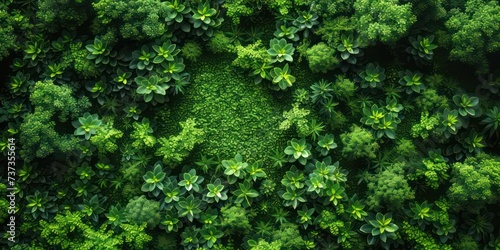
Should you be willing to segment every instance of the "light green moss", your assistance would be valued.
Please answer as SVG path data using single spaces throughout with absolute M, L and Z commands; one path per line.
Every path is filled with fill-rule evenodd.
M 199 148 L 195 148 L 191 155 L 196 158 L 201 154 L 214 157 L 219 156 L 223 159 L 232 157 L 239 152 L 245 159 L 250 161 L 267 158 L 277 146 L 285 145 L 284 132 L 279 130 L 279 125 L 282 121 L 283 105 L 271 95 L 272 90 L 267 89 L 265 84 L 255 85 L 252 79 L 236 72 L 230 67 L 231 58 L 223 59 L 209 59 L 203 56 L 197 64 L 192 76 L 193 82 L 184 95 L 172 103 L 173 107 L 169 118 L 165 116 L 167 127 L 175 128 L 178 121 L 182 121 L 189 117 L 195 118 L 199 127 L 205 131 L 205 140 Z M 168 131 L 169 135 L 179 131 Z

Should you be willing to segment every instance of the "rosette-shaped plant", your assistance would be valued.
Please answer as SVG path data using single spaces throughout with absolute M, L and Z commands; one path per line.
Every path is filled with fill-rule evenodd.
M 89 140 L 91 136 L 92 135 L 97 133 L 97 130 L 102 123 L 103 122 L 99 119 L 97 114 L 95 114 L 91 115 L 91 114 L 87 112 L 82 116 L 84 117 L 79 117 L 77 121 L 73 121 L 72 124 L 76 129 L 74 133 L 75 136 L 84 135 L 86 140 Z
M 434 55 L 433 50 L 437 48 L 438 46 L 432 43 L 434 40 L 434 36 L 432 35 L 428 37 L 421 37 L 420 35 L 416 38 L 412 36 L 409 39 L 411 46 L 406 49 L 407 52 L 411 54 L 416 58 L 419 58 L 427 60 L 431 60 L 433 56 Z
M 166 91 L 170 86 L 164 83 L 164 79 L 161 78 L 156 75 L 153 75 L 148 78 L 140 76 L 135 78 L 135 82 L 137 83 L 138 87 L 136 91 L 139 94 L 143 96 L 145 102 L 149 102 L 153 100 L 153 97 L 155 97 L 155 100 L 160 102 L 159 100 L 164 98 L 158 96 L 158 95 L 162 96 L 166 95 Z
M 366 67 L 365 69 L 358 73 L 358 74 L 361 79 L 361 87 L 364 88 L 368 88 L 368 87 L 372 88 L 381 87 L 383 82 L 386 78 L 385 71 L 385 69 L 381 67 L 377 64 L 369 63 Z
M 287 43 L 286 39 L 283 38 L 279 40 L 275 38 L 270 41 L 270 49 L 266 50 L 271 57 L 271 63 L 278 62 L 288 61 L 291 62 L 293 61 L 293 56 L 292 58 L 295 49 L 291 43 Z

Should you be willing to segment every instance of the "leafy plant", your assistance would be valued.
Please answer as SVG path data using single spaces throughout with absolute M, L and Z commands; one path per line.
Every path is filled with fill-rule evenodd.
M 461 94 L 463 95 L 457 95 L 453 96 L 453 101 L 458 107 L 458 113 L 462 116 L 470 116 L 477 117 L 481 115 L 481 110 L 479 106 L 479 98 L 477 97 L 470 97 L 466 94 Z
M 205 243 L 208 248 L 212 248 L 216 242 L 220 241 L 220 237 L 221 239 L 224 235 L 225 234 L 216 228 L 217 227 L 212 226 L 208 226 L 200 231 L 200 233 L 203 238 L 206 242 L 207 243 Z
M 200 215 L 201 211 L 200 207 L 202 203 L 202 201 L 195 197 L 191 194 L 186 198 L 181 198 L 175 205 L 178 211 L 178 216 L 181 217 L 186 217 L 187 215 L 188 220 L 192 222 L 194 217 L 195 218 L 199 218 L 199 213 Z
M 102 123 L 102 120 L 99 119 L 97 114 L 95 114 L 91 115 L 91 114 L 87 112 L 81 117 L 79 117 L 77 121 L 73 121 L 72 124 L 76 129 L 74 133 L 74 135 L 84 135 L 86 140 L 90 139 L 91 135 L 96 134 L 99 127 Z
M 484 130 L 485 132 L 489 131 L 489 135 L 490 137 L 494 134 L 498 134 L 499 130 L 498 129 L 500 126 L 500 111 L 498 107 L 494 106 L 493 108 L 489 109 L 485 112 L 486 118 L 484 118 L 481 122 L 481 124 L 485 125 Z
M 190 169 L 190 171 L 186 173 L 183 173 L 182 176 L 181 181 L 177 184 L 182 187 L 183 187 L 188 191 L 193 190 L 196 192 L 200 192 L 200 184 L 204 181 L 204 177 L 196 175 L 196 170 L 194 169 Z
M 107 44 L 101 40 L 97 37 L 94 38 L 94 43 L 92 44 L 87 44 L 85 47 L 89 53 L 86 58 L 94 61 L 96 65 L 102 64 L 107 65 L 113 66 L 113 67 L 117 65 L 117 61 L 116 58 L 117 52 L 107 48 Z
M 82 179 L 84 183 L 88 182 L 95 174 L 95 173 L 92 169 L 88 164 L 89 163 L 85 162 L 81 166 L 76 169 L 76 172 L 80 178 L 81 181 Z
M 298 31 L 304 31 L 304 36 L 306 39 L 309 35 L 309 30 L 310 30 L 315 26 L 319 24 L 318 20 L 318 16 L 316 13 L 306 12 L 301 12 L 297 18 L 293 21 L 293 25 L 298 28 Z
M 180 201 L 181 197 L 186 193 L 186 189 L 184 188 L 180 189 L 177 181 L 176 180 L 172 180 L 167 178 L 167 182 L 164 186 L 163 193 L 165 194 L 164 203 L 169 204 L 173 202 L 177 202 Z
M 222 23 L 222 18 L 217 18 L 217 9 L 211 8 L 209 2 L 202 3 L 204 4 L 199 4 L 196 10 L 192 10 L 194 14 L 191 16 L 190 21 L 196 30 L 197 28 L 196 35 L 201 36 L 203 40 L 207 41 L 206 40 L 213 35 L 213 28 L 217 27 Z
M 299 31 L 297 27 L 293 26 L 287 26 L 286 23 L 284 24 L 280 22 L 278 22 L 276 26 L 276 30 L 277 29 L 274 33 L 274 36 L 278 38 L 285 38 L 289 39 L 293 41 L 297 41 L 299 40 L 299 36 L 296 33 Z
M 430 224 L 434 219 L 432 208 L 432 204 L 428 204 L 427 201 L 425 201 L 421 203 L 420 204 L 416 202 L 410 203 L 410 208 L 405 210 L 405 212 L 409 217 L 411 219 L 412 223 L 416 222 L 419 227 L 423 230 L 425 229 L 425 226 Z
M 154 166 L 154 170 L 152 171 L 148 171 L 143 177 L 143 178 L 145 182 L 140 189 L 144 192 L 152 192 L 153 196 L 158 196 L 161 190 L 162 192 L 164 187 L 163 181 L 167 174 L 163 171 L 161 162 L 156 162 Z
M 319 136 L 318 145 L 315 149 L 316 149 L 316 151 L 321 153 L 322 157 L 323 156 L 329 155 L 328 154 L 331 149 L 333 149 L 337 148 L 337 144 L 334 142 L 334 138 L 333 134 L 325 134 L 327 135 Z
M 283 38 L 279 40 L 275 38 L 270 40 L 270 49 L 267 50 L 267 52 L 271 57 L 271 63 L 277 62 L 281 62 L 286 61 L 293 62 L 293 57 L 292 57 L 295 49 L 291 43 L 287 43 L 287 41 Z M 261 77 L 264 78 L 266 77 Z
M 224 174 L 227 175 L 229 184 L 232 184 L 236 182 L 237 178 L 244 178 L 246 174 L 244 170 L 248 167 L 248 163 L 244 162 L 242 157 L 240 154 L 236 154 L 234 158 L 230 160 L 224 160 L 223 159 L 222 164 L 225 169 Z
M 145 45 L 143 45 L 140 50 L 136 50 L 132 52 L 132 60 L 129 64 L 129 68 L 132 69 L 145 70 L 150 71 L 152 70 L 154 66 L 153 61 L 156 56 L 156 52 L 150 51 L 149 46 Z
M 352 34 L 351 34 L 347 36 L 343 34 L 341 38 L 341 44 L 337 45 L 337 49 L 340 53 L 340 58 L 345 61 L 346 61 L 350 64 L 354 64 L 353 65 L 357 63 L 357 58 L 363 54 L 359 47 L 357 40 L 355 40 Z
M 275 67 L 271 70 L 269 74 L 273 78 L 272 81 L 274 84 L 278 84 L 279 89 L 284 90 L 292 86 L 292 84 L 297 80 L 294 76 L 290 74 L 290 69 L 288 64 L 286 64 L 283 68 Z
M 163 156 L 163 162 L 174 166 L 178 165 L 186 157 L 187 157 L 196 144 L 203 142 L 205 133 L 204 130 L 196 127 L 197 124 L 195 119 L 191 118 L 187 118 L 184 122 L 179 122 L 182 129 L 178 135 L 173 135 L 168 138 L 160 138 L 159 140 L 161 147 L 157 150 L 155 154 L 159 156 Z
M 399 81 L 400 84 L 406 88 L 406 92 L 407 94 L 411 94 L 413 92 L 420 93 L 424 88 L 424 86 L 422 80 L 422 74 L 420 73 L 412 73 L 411 71 L 407 70 L 406 70 L 404 74 L 400 74 L 402 75 L 402 77 Z
M 261 161 L 257 161 L 253 163 L 253 164 L 246 168 L 245 169 L 248 174 L 252 179 L 254 182 L 258 179 L 256 178 L 265 178 L 266 176 L 266 174 L 263 169 L 263 162 Z
M 222 185 L 220 180 L 218 177 L 213 183 L 209 183 L 207 186 L 208 193 L 205 196 L 216 201 L 216 202 L 220 202 L 218 201 L 221 200 L 223 201 L 228 199 L 227 193 L 228 189 L 224 190 L 224 185 Z
M 153 129 L 150 123 L 148 118 L 143 118 L 141 122 L 134 122 L 132 125 L 134 129 L 134 131 L 130 134 L 130 138 L 134 140 L 132 143 L 133 146 L 137 148 L 152 147 L 156 142 L 156 138 L 152 135 L 153 131 Z
M 252 189 L 252 183 L 248 180 L 246 180 L 242 183 L 238 184 L 239 188 L 232 193 L 236 196 L 236 198 L 234 202 L 237 204 L 239 204 L 243 203 L 243 207 L 247 207 L 251 205 L 251 198 L 255 198 L 259 196 L 259 194 L 256 190 Z
M 300 189 L 304 187 L 304 182 L 305 178 L 304 174 L 297 170 L 297 169 L 294 165 L 290 170 L 286 172 L 281 181 L 282 185 L 286 187 L 290 187 L 292 189 Z
M 36 190 L 34 194 L 26 196 L 26 199 L 28 203 L 26 206 L 28 208 L 25 210 L 27 214 L 31 214 L 34 219 L 37 219 L 39 216 L 45 220 L 49 220 L 49 214 L 53 214 L 57 212 L 57 207 L 54 202 L 56 199 L 56 197 L 52 196 L 51 197 L 47 191 L 43 192 Z
M 312 84 L 310 88 L 312 89 L 311 99 L 313 103 L 317 103 L 317 102 L 321 103 L 325 103 L 333 97 L 332 94 L 334 91 L 332 84 L 332 83 L 325 80 L 321 80 Z
M 177 58 L 173 61 L 163 61 L 160 65 L 161 67 L 157 69 L 157 73 L 165 78 L 165 80 L 170 80 L 171 78 L 176 79 L 178 80 L 182 78 L 180 73 L 185 70 L 185 65 L 182 58 Z
M 443 112 L 441 119 L 441 124 L 444 128 L 444 132 L 447 139 L 448 138 L 452 135 L 453 135 L 457 134 L 458 130 L 462 127 L 462 123 L 460 119 L 459 120 L 458 112 L 457 110 L 453 110 L 445 109 Z
M 306 190 L 302 189 L 292 188 L 291 186 L 287 186 L 285 192 L 280 196 L 285 200 L 284 205 L 287 206 L 292 206 L 295 210 L 300 202 L 306 202 L 306 200 L 303 196 Z
M 416 38 L 410 35 L 409 39 L 411 46 L 406 49 L 407 52 L 411 54 L 416 58 L 427 60 L 431 60 L 434 54 L 433 51 L 435 49 L 439 46 L 437 45 L 432 43 L 434 40 L 434 36 L 432 35 L 428 37 L 421 37 L 420 35 Z
M 352 217 L 357 220 L 363 220 L 368 214 L 365 210 L 364 212 L 365 205 L 359 200 L 358 199 L 356 194 L 349 199 L 349 203 L 346 210 L 345 211 Z
M 122 208 L 120 204 L 116 205 L 112 205 L 109 210 L 109 213 L 106 213 L 105 215 L 108 220 L 107 223 L 110 224 L 111 224 L 116 227 L 117 226 L 126 222 L 125 213 L 125 208 Z
M 361 87 L 364 88 L 371 88 L 382 87 L 382 82 L 386 79 L 385 70 L 384 68 L 380 67 L 377 63 L 373 64 L 374 63 L 369 63 L 364 70 L 360 71 L 358 75 L 361 79 Z
M 167 16 L 165 20 L 169 25 L 175 22 L 176 23 L 182 24 L 184 19 L 188 15 L 191 10 L 190 8 L 185 6 L 183 3 L 178 0 L 174 0 L 173 2 L 169 2 L 169 1 L 164 3 L 164 8 L 165 8 L 167 12 Z M 189 31 L 189 25 L 187 29 L 183 26 L 181 26 L 183 31 Z
M 107 200 L 107 197 L 103 197 L 99 198 L 98 194 L 94 195 L 89 199 L 85 199 L 83 203 L 84 204 L 79 204 L 78 207 L 83 213 L 89 217 L 91 217 L 92 220 L 97 223 L 99 220 L 99 215 L 103 213 L 105 211 L 104 204 Z
M 152 47 L 155 52 L 156 52 L 156 55 L 153 60 L 153 63 L 158 64 L 162 63 L 164 61 L 173 61 L 175 60 L 175 56 L 180 52 L 180 49 L 177 49 L 175 44 L 172 44 L 170 40 L 165 41 L 161 46 L 157 45 L 153 45 Z
M 177 232 L 181 227 L 182 229 L 183 224 L 179 219 L 177 214 L 173 211 L 171 210 L 167 210 L 163 219 L 160 223 L 164 227 L 167 232 Z
M 153 100 L 153 98 L 158 102 L 162 103 L 165 99 L 162 97 L 166 95 L 166 90 L 170 87 L 168 84 L 164 83 L 164 79 L 161 78 L 157 75 L 153 75 L 148 78 L 140 76 L 135 78 L 135 82 L 137 83 L 138 87 L 136 91 L 139 94 L 143 96 L 145 102 L 149 102 Z
M 400 228 L 392 222 L 392 214 L 388 213 L 388 214 L 377 213 L 375 218 L 371 217 L 365 219 L 367 223 L 363 225 L 360 229 L 363 233 L 369 234 L 368 237 L 368 245 L 375 245 L 379 239 L 386 244 L 388 238 L 392 239 L 396 239 L 396 235 L 395 232 Z
M 299 140 L 297 139 L 293 139 L 289 141 L 288 142 L 288 146 L 285 148 L 284 153 L 288 155 L 289 155 L 289 162 L 295 162 L 297 159 L 302 165 L 306 164 L 308 159 L 312 156 L 310 150 L 312 146 L 308 143 L 307 144 L 305 138 L 303 138 Z

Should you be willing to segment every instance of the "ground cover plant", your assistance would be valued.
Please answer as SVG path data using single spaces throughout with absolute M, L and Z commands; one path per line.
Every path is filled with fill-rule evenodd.
M 2 249 L 285 249 L 500 249 L 500 24 L 500 3 L 492 0 L 433 1 L 381 0 L 268 0 L 138 0 L 122 1 L 100 0 L 54 0 L 20 1 L 0 0 L 0 126 L 1 130 L 0 237 Z

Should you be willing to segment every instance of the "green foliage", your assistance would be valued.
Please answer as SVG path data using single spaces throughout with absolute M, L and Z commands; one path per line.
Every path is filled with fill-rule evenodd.
M 475 97 L 470 97 L 466 94 L 461 94 L 463 95 L 457 95 L 453 96 L 453 101 L 458 107 L 458 111 L 461 116 L 471 116 L 476 117 L 481 115 L 481 110 L 479 106 L 479 98 Z
M 292 140 L 288 142 L 288 146 L 284 149 L 285 154 L 289 155 L 289 162 L 294 162 L 298 160 L 303 166 L 307 163 L 307 159 L 311 158 L 312 155 L 310 150 L 312 146 L 308 143 L 305 142 L 307 141 L 303 138 L 299 140 L 297 139 L 292 139 Z
M 196 30 L 195 34 L 202 37 L 203 40 L 206 41 L 213 35 L 213 28 L 220 26 L 220 25 L 223 20 L 222 18 L 217 17 L 218 11 L 210 6 L 209 2 L 204 2 L 203 4 L 199 3 L 196 10 L 193 9 L 193 14 L 190 19 L 190 22 L 193 23 L 193 26 Z
M 52 120 L 54 115 L 59 114 L 59 121 L 64 122 L 68 117 L 75 118 L 83 110 L 90 106 L 87 98 L 76 99 L 72 95 L 71 89 L 67 86 L 60 86 L 54 85 L 52 81 L 36 82 L 29 100 L 35 107 L 35 112 L 26 115 L 20 129 L 20 141 L 24 148 L 19 152 L 25 161 L 29 161 L 36 157 L 42 158 L 56 151 L 68 152 L 76 148 L 78 140 L 68 135 L 62 135 L 55 131 L 55 121 Z
M 381 1 L 363 0 L 357 0 L 354 4 L 355 14 L 354 16 L 357 20 L 357 29 L 359 32 L 360 37 L 364 43 L 369 44 L 379 41 L 386 43 L 394 43 L 405 35 L 413 23 L 415 23 L 416 19 L 412 12 L 412 5 L 408 3 L 401 6 L 397 0 L 385 0 Z
M 100 155 L 104 155 L 106 152 L 113 153 L 118 149 L 117 140 L 123 136 L 123 132 L 113 127 L 114 122 L 106 122 L 105 124 L 98 127 L 97 133 L 90 138 L 90 140 L 96 147 Z
M 0 41 L 2 45 L 0 49 L 0 60 L 2 60 L 8 56 L 12 50 L 18 50 L 20 46 L 17 43 L 17 36 L 15 33 L 16 23 L 20 20 L 25 18 L 19 12 L 15 13 L 8 11 L 8 3 L 0 3 L 0 22 L 2 23 L 2 27 L 0 29 Z
M 263 239 L 259 239 L 258 243 L 250 248 L 252 250 L 278 250 L 282 249 L 282 245 L 281 241 L 274 241 L 270 243 L 266 241 Z
M 141 195 L 129 200 L 129 201 L 125 208 L 125 212 L 127 221 L 134 224 L 141 225 L 146 222 L 148 229 L 152 229 L 157 226 L 160 221 L 161 216 L 160 215 L 160 203 L 157 201 L 147 199 L 144 195 Z
M 394 163 L 379 173 L 369 177 L 367 203 L 371 209 L 378 209 L 383 203 L 387 208 L 394 209 L 401 208 L 405 201 L 414 199 L 414 194 L 405 178 L 404 163 Z
M 279 129 L 281 130 L 285 130 L 289 129 L 292 125 L 295 125 L 297 132 L 297 134 L 302 136 L 306 136 L 309 129 L 307 125 L 307 121 L 308 121 L 306 117 L 310 114 L 310 110 L 304 109 L 299 107 L 299 105 L 293 105 L 292 109 L 288 111 L 284 111 L 282 117 L 286 119 L 280 124 Z
M 290 73 L 291 71 L 288 64 L 284 64 L 286 65 L 282 68 L 278 67 L 275 67 L 271 70 L 270 70 L 269 74 L 272 79 L 273 84 L 277 84 L 279 88 L 275 88 L 278 90 L 279 89 L 284 90 L 288 88 L 289 87 L 291 87 L 296 80 L 295 76 L 291 75 Z
M 166 177 L 166 173 L 163 171 L 161 162 L 157 162 L 154 166 L 154 170 L 152 171 L 148 171 L 143 177 L 143 178 L 145 182 L 140 189 L 144 192 L 152 192 L 154 196 L 158 196 L 161 190 L 162 192 L 163 190 L 164 185 L 162 180 Z
M 347 132 L 340 135 L 343 146 L 342 151 L 343 155 L 349 155 L 354 158 L 363 158 L 361 157 L 376 158 L 375 152 L 378 150 L 379 146 L 372 134 L 367 130 L 356 125 L 351 126 L 351 132 Z
M 491 203 L 497 201 L 500 193 L 498 188 L 500 185 L 500 178 L 494 166 L 497 165 L 500 160 L 496 157 L 495 157 L 482 153 L 474 157 L 468 157 L 464 163 L 457 162 L 452 165 L 451 182 L 452 184 L 449 190 L 449 195 L 453 202 L 459 204 L 465 202 L 470 202 Z M 469 180 L 474 180 L 474 182 L 468 181 Z
M 116 66 L 117 62 L 115 58 L 117 54 L 117 52 L 116 51 L 112 51 L 111 48 L 108 48 L 108 43 L 104 42 L 97 37 L 94 38 L 94 43 L 92 44 L 87 44 L 85 47 L 89 53 L 86 58 L 94 61 L 96 65 L 103 64 L 105 65 Z
M 181 217 L 187 217 L 190 222 L 192 222 L 194 218 L 198 219 L 201 212 L 200 206 L 202 202 L 201 200 L 195 197 L 191 193 L 187 198 L 181 197 L 179 201 L 175 205 L 176 208 L 178 212 L 178 216 Z
M 499 130 L 498 129 L 500 126 L 500 111 L 498 107 L 494 106 L 493 108 L 489 109 L 485 112 L 486 118 L 484 118 L 480 123 L 485 125 L 484 130 L 485 131 L 489 131 L 489 135 L 490 137 L 494 134 L 498 134 Z
M 54 201 L 56 197 L 48 195 L 48 192 L 39 192 L 37 189 L 33 195 L 29 195 L 25 197 L 28 203 L 26 212 L 32 215 L 35 220 L 39 216 L 47 221 L 49 218 L 49 213 L 53 214 L 53 213 L 57 212 L 57 207 L 54 206 Z
M 188 43 L 187 41 L 181 49 L 181 55 L 188 60 L 196 62 L 198 58 L 202 55 L 202 49 L 199 44 L 193 41 L 189 41 Z
M 384 243 L 386 243 L 388 238 L 391 239 L 395 239 L 396 235 L 395 232 L 400 228 L 396 224 L 392 222 L 392 214 L 388 213 L 388 214 L 377 213 L 375 218 L 371 217 L 365 219 L 367 223 L 363 225 L 360 229 L 363 233 L 369 234 L 368 237 L 368 244 L 373 245 L 377 243 L 379 239 Z
M 224 160 L 221 162 L 223 167 L 225 168 L 224 173 L 228 178 L 228 180 L 229 184 L 233 184 L 236 182 L 237 178 L 242 179 L 246 176 L 245 168 L 246 169 L 248 165 L 248 163 L 244 162 L 242 157 L 240 154 L 236 154 L 234 158 L 235 159 L 228 160 Z
M 221 225 L 227 229 L 227 234 L 231 234 L 239 232 L 242 233 L 248 232 L 251 228 L 251 224 L 250 224 L 248 216 L 248 212 L 240 205 L 235 205 L 231 206 L 227 205 L 223 207 L 222 206 L 221 210 L 221 216 L 222 220 Z
M 253 184 L 250 180 L 246 180 L 242 183 L 238 183 L 239 188 L 233 192 L 236 198 L 233 203 L 239 204 L 243 203 L 243 207 L 247 207 L 251 206 L 251 198 L 255 198 L 259 196 L 259 193 L 254 189 L 252 189 L 253 185 Z
M 273 242 L 274 242 L 278 241 L 282 243 L 282 249 L 303 249 L 304 245 L 304 240 L 300 234 L 299 230 L 297 225 L 290 223 L 285 223 L 280 226 L 279 230 L 275 230 L 272 234 L 272 238 Z
M 295 49 L 291 43 L 287 43 L 287 41 L 283 38 L 279 40 L 275 38 L 270 41 L 270 49 L 267 50 L 267 52 L 271 57 L 271 63 L 278 62 L 282 62 L 286 60 L 286 61 L 293 62 L 293 56 L 292 58 Z
M 130 138 L 134 140 L 132 143 L 132 147 L 133 146 L 140 149 L 147 147 L 153 147 L 156 143 L 156 138 L 152 135 L 151 134 L 153 133 L 153 129 L 150 124 L 149 119 L 145 118 L 143 118 L 141 122 L 134 122 L 132 125 L 134 129 L 134 131 L 130 134 Z
M 174 136 L 170 136 L 168 139 L 164 137 L 159 138 L 160 147 L 155 154 L 159 156 L 163 156 L 163 162 L 166 164 L 171 164 L 176 165 L 182 162 L 189 154 L 195 145 L 200 143 L 204 141 L 205 134 L 204 130 L 196 127 L 197 123 L 195 119 L 191 118 L 187 118 L 184 122 L 179 122 L 182 129 L 179 134 Z
M 322 156 L 324 156 L 328 155 L 329 151 L 332 149 L 333 149 L 337 148 L 337 144 L 334 141 L 334 136 L 331 134 L 327 134 L 323 136 L 319 136 L 318 142 L 318 146 L 316 147 L 316 151 L 320 152 Z
M 53 222 L 49 223 L 43 219 L 39 222 L 41 229 L 41 236 L 49 245 L 66 249 L 120 249 L 124 247 L 132 247 L 139 249 L 143 249 L 146 243 L 152 240 L 152 237 L 144 232 L 145 224 L 138 225 L 124 224 L 119 225 L 122 230 L 119 234 L 112 230 L 107 230 L 107 223 L 97 229 L 82 222 L 83 214 L 80 212 L 75 212 L 67 211 L 64 215 L 60 214 L 56 216 Z
M 432 35 L 428 37 L 424 37 L 424 38 L 419 35 L 417 38 L 410 36 L 409 39 L 411 46 L 406 49 L 406 51 L 412 55 L 413 55 L 416 60 L 422 59 L 425 60 L 431 60 L 434 54 L 433 51 L 435 49 L 439 46 L 437 45 L 432 43 L 434 40 L 434 36 Z
M 153 98 L 160 103 L 164 102 L 163 96 L 166 96 L 166 91 L 170 86 L 164 83 L 164 79 L 160 78 L 156 75 L 153 75 L 148 78 L 142 77 L 136 77 L 135 82 L 137 83 L 138 87 L 136 91 L 139 94 L 143 96 L 145 102 L 149 102 L 153 100 Z
M 440 122 L 441 122 L 441 125 L 444 129 L 444 134 L 446 138 L 448 138 L 452 135 L 455 135 L 462 126 L 462 121 L 460 120 L 458 115 L 459 115 L 457 110 L 453 110 L 445 109 L 443 112 Z
M 219 202 L 219 200 L 222 200 L 223 201 L 228 199 L 227 193 L 228 189 L 224 190 L 224 185 L 222 185 L 220 179 L 217 178 L 213 183 L 211 183 L 207 184 L 207 188 L 208 192 L 206 195 L 208 198 L 215 200 L 215 202 Z
M 346 61 L 350 64 L 354 64 L 354 66 L 357 62 L 357 57 L 362 56 L 363 54 L 359 47 L 359 43 L 358 43 L 357 39 L 355 40 L 352 34 L 348 35 L 342 34 L 341 43 L 337 46 L 337 50 L 340 52 L 340 58 L 345 61 Z
M 449 178 L 448 170 L 449 166 L 446 159 L 442 156 L 440 150 L 435 152 L 433 151 L 429 151 L 429 158 L 422 159 L 422 165 L 416 170 L 415 175 L 417 177 L 422 177 L 426 180 L 426 185 L 434 189 L 437 189 L 439 185 L 445 181 Z
M 385 69 L 381 67 L 376 63 L 375 64 L 371 63 L 369 63 L 364 70 L 360 71 L 358 74 L 361 79 L 361 87 L 364 88 L 379 88 L 381 87 L 383 82 L 386 78 L 385 71 Z
M 92 135 L 96 134 L 98 129 L 102 123 L 102 120 L 99 119 L 97 114 L 95 114 L 91 115 L 91 114 L 87 112 L 81 117 L 79 117 L 77 121 L 73 121 L 73 125 L 76 129 L 74 133 L 74 135 L 85 135 L 85 140 L 89 140 L 91 136 Z
M 293 21 L 293 25 L 298 28 L 298 31 L 304 31 L 304 36 L 306 39 L 309 35 L 309 30 L 310 30 L 315 26 L 319 24 L 318 17 L 319 16 L 315 13 L 307 12 L 301 12 L 297 18 Z
M 309 64 L 309 68 L 314 72 L 320 72 L 325 73 L 328 71 L 333 69 L 338 66 L 339 62 L 335 56 L 335 50 L 326 44 L 322 42 L 320 42 L 307 50 L 306 53 Z
M 283 139 L 283 132 L 278 129 L 281 118 L 281 105 L 271 97 L 266 86 L 251 84 L 252 81 L 236 74 L 231 69 L 226 69 L 227 61 L 217 60 L 210 60 L 204 58 L 198 63 L 194 81 L 189 90 L 178 103 L 172 116 L 173 120 L 162 120 L 161 123 L 167 123 L 172 127 L 177 122 L 192 117 L 196 117 L 196 122 L 203 130 L 207 139 L 200 145 L 198 153 L 207 156 L 218 156 L 222 159 L 229 159 L 239 152 L 244 158 L 251 157 L 255 159 L 266 159 L 272 153 L 271 149 L 276 148 Z
M 498 34 L 500 29 L 496 24 L 496 18 L 500 13 L 500 7 L 497 1 L 470 0 L 465 3 L 465 8 L 461 11 L 457 9 L 450 11 L 450 17 L 445 24 L 451 34 L 451 38 L 452 48 L 450 52 L 450 58 L 454 60 L 458 60 L 475 66 L 479 72 L 487 72 L 488 68 L 488 62 L 486 58 L 487 54 L 498 51 L 500 39 L 495 35 Z
M 178 184 L 179 186 L 184 187 L 187 191 L 191 191 L 192 190 L 196 192 L 200 192 L 200 184 L 204 181 L 204 177 L 196 175 L 196 170 L 192 169 L 187 172 L 188 173 L 183 173 L 182 176 L 181 180 Z
M 161 36 L 167 32 L 164 20 L 167 16 L 167 12 L 165 8 L 162 8 L 163 4 L 160 0 L 136 0 L 124 2 L 116 2 L 108 0 L 100 0 L 92 3 L 92 5 L 97 15 L 96 25 L 106 26 L 115 28 L 119 31 L 119 35 L 124 38 L 139 40 L 153 39 Z
M 285 24 L 281 24 L 281 22 L 278 22 L 276 25 L 276 29 L 277 29 L 274 33 L 274 35 L 275 37 L 284 39 L 285 38 L 289 39 L 293 41 L 297 41 L 299 40 L 299 36 L 296 33 L 298 32 L 298 28 L 294 26 L 288 26 Z
M 409 223 L 405 221 L 405 222 L 401 223 L 403 224 L 402 229 L 403 234 L 410 240 L 415 242 L 417 247 L 424 249 L 434 249 L 449 250 L 453 249 L 451 246 L 438 243 L 427 233 L 415 226 L 410 225 Z
M 404 87 L 405 87 L 407 95 L 408 94 L 410 94 L 414 92 L 419 93 L 425 88 L 421 79 L 423 74 L 419 73 L 412 73 L 411 71 L 407 70 L 406 70 L 404 74 L 401 74 L 402 78 L 398 82 Z

